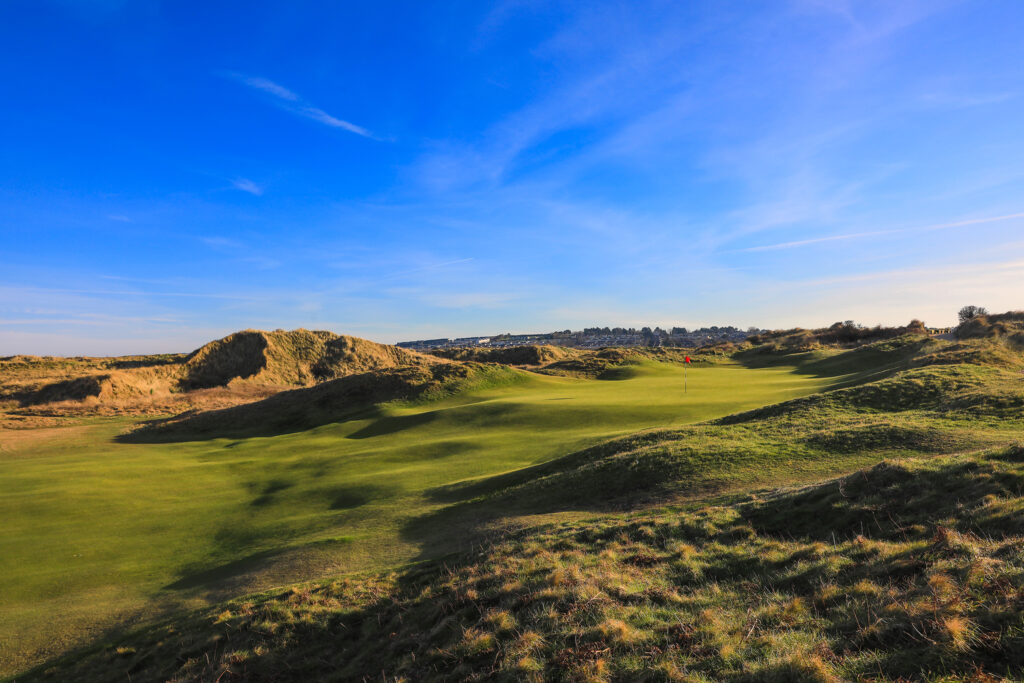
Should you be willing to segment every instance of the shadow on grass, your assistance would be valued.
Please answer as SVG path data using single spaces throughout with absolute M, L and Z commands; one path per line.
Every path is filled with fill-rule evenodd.
M 551 475 L 569 470 L 627 449 L 633 449 L 658 443 L 679 432 L 672 430 L 651 430 L 604 442 L 573 452 L 553 460 L 504 473 L 483 478 L 441 486 L 427 491 L 428 499 L 435 502 L 452 503 L 469 502 L 482 497 L 487 497 Z M 585 496 L 584 492 L 566 492 L 570 498 Z
M 225 438 L 237 440 L 227 448 L 235 447 L 249 438 L 276 436 L 306 431 L 328 424 L 339 424 L 381 416 L 383 412 L 378 406 L 371 403 L 362 405 L 345 402 L 316 401 L 315 395 L 307 404 L 304 396 L 294 396 L 301 389 L 276 395 L 258 402 L 211 411 L 190 411 L 177 416 L 147 421 L 138 429 L 117 436 L 116 441 L 129 444 L 156 443 L 174 443 L 211 440 Z
M 671 492 L 652 484 L 651 472 L 645 470 L 629 472 L 619 469 L 617 460 L 611 467 L 594 469 L 595 477 L 577 476 L 591 465 L 611 461 L 616 453 L 657 443 L 674 433 L 666 430 L 642 433 L 602 443 L 544 463 L 481 479 L 438 487 L 427 492 L 428 499 L 450 505 L 409 520 L 399 532 L 403 540 L 418 543 L 423 550 L 417 561 L 431 560 L 443 555 L 464 553 L 485 543 L 496 534 L 509 532 L 507 519 L 529 515 L 540 515 L 568 511 L 601 512 L 619 512 L 666 501 Z M 715 482 L 709 482 L 708 491 L 716 487 Z
M 166 590 L 178 590 L 201 589 L 205 591 L 214 589 L 220 584 L 229 583 L 246 574 L 254 573 L 269 566 L 273 560 L 282 554 L 284 550 L 278 549 L 255 552 L 238 559 L 205 569 L 186 570 L 179 579 L 162 587 Z
M 209 440 L 219 438 L 243 439 L 252 437 L 271 436 L 305 431 L 323 425 L 384 416 L 379 404 L 394 400 L 413 398 L 428 387 L 417 374 L 394 371 L 389 373 L 365 373 L 323 383 L 315 386 L 285 391 L 255 402 L 212 411 L 192 411 L 173 417 L 146 422 L 140 429 L 118 436 L 117 440 L 126 443 L 159 443 Z
M 387 595 L 360 600 L 361 595 L 335 617 L 324 621 L 310 620 L 298 625 L 301 636 L 284 643 L 272 643 L 272 632 L 254 626 L 226 633 L 221 622 L 211 619 L 208 607 L 186 612 L 172 608 L 136 615 L 98 633 L 88 644 L 22 672 L 10 681 L 50 681 L 91 683 L 95 681 L 244 680 L 281 681 L 344 680 L 369 680 L 385 660 L 377 648 L 363 646 L 365 639 L 399 618 L 403 601 L 409 601 L 420 610 L 434 607 L 432 597 L 418 597 L 423 588 L 440 582 L 455 565 L 434 564 L 405 569 L 389 587 Z M 278 589 L 250 596 L 252 606 L 268 615 L 268 621 L 276 631 L 282 605 L 297 594 L 295 590 Z M 251 637 L 253 646 L 242 667 L 224 669 L 219 659 L 232 648 L 245 649 L 240 642 Z M 418 652 L 418 644 L 404 638 L 391 644 Z M 311 597 L 333 590 L 327 587 L 314 587 L 299 596 Z M 227 615 L 238 616 L 238 604 L 227 604 Z M 438 619 L 431 619 L 429 625 L 436 626 Z
M 747 509 L 744 515 L 757 531 L 820 541 L 863 535 L 901 538 L 914 533 L 930 533 L 933 527 L 947 519 L 958 518 L 958 531 L 989 535 L 1024 532 L 1024 522 L 1013 507 L 1002 508 L 990 504 L 992 500 L 1018 498 L 1024 494 L 1024 474 L 1017 468 L 1001 466 L 1000 462 L 1019 462 L 1024 456 L 1024 447 L 1016 445 L 939 468 L 907 468 L 898 462 L 884 461 L 873 467 L 798 493 L 784 493 Z
M 377 502 L 394 497 L 400 491 L 396 488 L 369 484 L 351 484 L 331 487 L 328 492 L 329 510 L 349 510 L 357 508 L 372 502 Z
M 370 424 L 348 435 L 348 439 L 363 439 L 397 433 L 409 429 L 431 423 L 437 419 L 440 411 L 430 411 L 405 415 L 386 415 L 379 417 Z
M 601 605 L 634 605 L 644 621 L 666 631 L 650 629 L 660 646 L 680 647 L 717 680 L 829 680 L 795 659 L 769 662 L 753 678 L 735 666 L 730 673 L 719 653 L 683 631 L 684 641 L 668 630 L 673 623 L 717 613 L 755 616 L 762 631 L 789 639 L 807 627 L 779 612 L 757 612 L 772 595 L 788 599 L 773 604 L 794 610 L 814 604 L 813 628 L 820 629 L 819 639 L 851 667 L 864 659 L 887 680 L 933 680 L 936 669 L 949 673 L 948 680 L 997 680 L 995 674 L 1015 675 L 1024 663 L 1020 645 L 1018 573 L 981 574 L 973 599 L 960 608 L 958 573 L 988 572 L 1002 563 L 973 562 L 972 539 L 934 528 L 947 512 L 961 530 L 975 528 L 976 511 L 989 507 L 989 498 L 1021 490 L 1024 449 L 1017 447 L 909 466 L 881 465 L 810 490 L 781 492 L 773 499 L 747 502 L 731 510 L 710 507 L 689 515 L 648 517 L 580 524 L 539 535 L 537 528 L 504 534 L 503 544 L 492 548 L 485 534 L 462 538 L 462 551 L 476 547 L 484 553 L 403 569 L 392 583 L 363 577 L 273 591 L 135 630 L 117 629 L 101 636 L 97 644 L 27 672 L 20 680 L 44 680 L 51 666 L 60 680 L 219 680 L 229 672 L 238 679 L 280 681 L 389 679 L 408 674 L 410 680 L 495 679 L 495 651 L 452 650 L 499 615 L 519 629 L 539 632 L 537 656 L 550 680 L 569 678 L 566 653 L 582 652 L 578 630 L 588 617 L 565 577 L 597 539 L 624 539 L 607 557 L 613 568 L 631 573 L 677 554 L 664 571 L 670 585 L 717 596 L 714 611 L 697 602 L 693 607 L 666 607 L 657 591 L 633 592 L 602 586 Z M 801 524 L 861 533 L 844 515 L 843 507 L 854 506 L 880 517 L 879 498 L 890 502 L 895 521 L 866 528 L 868 538 L 844 546 L 803 544 L 776 554 L 773 549 L 790 543 Z M 950 590 L 950 615 L 962 610 L 995 641 L 993 647 L 951 648 L 934 639 L 917 637 L 947 603 L 936 596 L 938 590 Z M 510 575 L 502 572 L 502 563 L 536 533 L 545 551 Z M 913 605 L 917 612 L 891 610 L 888 625 L 877 619 L 869 632 L 861 627 L 862 618 L 881 606 Z M 931 540 L 878 550 L 869 540 L 887 536 L 903 541 L 909 532 Z M 432 520 L 455 534 L 466 518 L 441 514 Z M 764 657 L 760 644 L 754 644 L 741 657 Z M 872 597 L 899 590 L 899 603 Z M 554 622 L 554 616 L 576 612 L 578 621 Z M 1011 537 L 1006 551 L 1017 553 L 1018 538 Z M 914 519 L 932 528 L 907 530 Z M 1019 524 L 1011 505 L 1005 518 Z M 636 655 L 620 646 L 619 657 Z M 957 503 L 948 491 L 962 491 Z
M 208 440 L 219 438 L 238 439 L 294 433 L 325 425 L 369 418 L 383 418 L 357 434 L 356 439 L 391 433 L 434 419 L 429 416 L 386 417 L 380 405 L 395 401 L 430 401 L 468 391 L 475 387 L 511 381 L 508 375 L 494 378 L 495 371 L 452 364 L 427 368 L 409 367 L 353 375 L 307 387 L 280 392 L 262 400 L 218 410 L 188 412 L 174 417 L 146 422 L 139 429 L 119 436 L 116 440 L 126 443 L 159 443 Z M 521 381 L 521 374 L 512 376 L 512 380 Z
M 294 486 L 294 482 L 279 480 L 274 480 L 266 484 L 262 489 L 257 497 L 253 499 L 250 503 L 253 507 L 265 507 L 275 502 L 275 494 L 288 489 Z
M 734 354 L 733 358 L 745 367 L 753 369 L 777 367 L 793 367 L 795 373 L 823 379 L 838 379 L 829 389 L 845 388 L 886 378 L 900 371 L 914 367 L 913 361 L 925 348 L 934 343 L 929 338 L 900 343 L 896 340 L 868 345 L 831 354 L 819 351 L 782 352 L 761 347 L 757 347 Z
M 205 600 L 214 601 L 225 600 L 246 592 L 257 590 L 262 586 L 302 580 L 303 568 L 318 553 L 331 553 L 353 542 L 350 537 L 342 536 L 334 538 L 310 542 L 295 546 L 284 546 L 251 552 L 235 559 L 215 564 L 206 563 L 183 568 L 177 579 L 163 586 L 162 590 L 201 595 Z
M 116 359 L 110 363 L 110 367 L 116 369 L 125 369 L 145 367 L 152 367 L 181 364 L 188 358 L 188 354 L 161 354 L 163 355 L 149 356 L 137 359 L 132 358 Z

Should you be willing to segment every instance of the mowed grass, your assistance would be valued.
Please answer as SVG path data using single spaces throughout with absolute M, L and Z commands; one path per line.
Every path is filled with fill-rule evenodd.
M 812 393 L 851 376 L 823 377 L 796 372 L 793 366 L 749 368 L 727 363 L 688 369 L 688 393 L 683 393 L 681 366 L 644 361 L 620 370 L 618 380 L 589 380 L 531 375 L 523 382 L 418 405 L 389 405 L 369 417 L 279 436 L 153 444 L 126 444 L 115 439 L 130 423 L 124 420 L 105 420 L 32 433 L 0 434 L 0 515 L 4 521 L 0 529 L 0 675 L 9 674 L 129 622 L 253 590 L 321 576 L 399 566 L 460 550 L 466 538 L 447 526 L 437 512 L 450 503 L 436 492 L 457 482 L 491 476 L 544 462 L 608 438 L 647 428 L 681 426 Z
M 1023 448 L 1009 447 L 968 454 L 888 461 L 823 484 L 744 497 L 729 504 L 654 510 L 581 519 L 510 534 L 444 565 L 433 563 L 404 572 L 305 583 L 235 600 L 123 636 L 28 674 L 25 681 L 141 680 L 175 682 L 229 680 L 290 681 L 566 681 L 807 682 L 874 681 L 879 683 L 1020 681 L 1024 665 L 1024 615 L 1019 604 L 1024 585 Z

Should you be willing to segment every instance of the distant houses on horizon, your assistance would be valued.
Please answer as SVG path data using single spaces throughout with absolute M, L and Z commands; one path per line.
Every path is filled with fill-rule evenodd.
M 514 335 L 509 333 L 486 336 L 429 339 L 399 342 L 397 346 L 413 350 L 428 350 L 448 348 L 482 347 L 499 348 L 529 345 L 549 345 L 588 349 L 615 347 L 699 346 L 728 341 L 736 342 L 745 340 L 749 336 L 767 331 L 752 327 L 744 330 L 731 326 L 720 327 L 714 326 L 691 330 L 675 326 L 668 331 L 659 327 L 627 328 L 586 328 L 581 331 L 564 330 L 558 332 Z

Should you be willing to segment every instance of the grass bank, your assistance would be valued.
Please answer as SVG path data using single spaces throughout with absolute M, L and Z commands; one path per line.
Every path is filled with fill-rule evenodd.
M 105 633 L 108 628 L 274 585 L 339 573 L 393 567 L 457 551 L 469 537 L 454 532 L 440 511 L 459 502 L 438 497 L 437 491 L 543 463 L 612 437 L 651 427 L 683 426 L 821 390 L 837 378 L 796 373 L 793 365 L 751 369 L 727 363 L 689 369 L 689 393 L 683 393 L 680 366 L 643 361 L 615 381 L 524 375 L 525 380 L 385 406 L 311 429 L 258 437 L 213 438 L 183 434 L 166 443 L 124 443 L 117 436 L 132 423 L 124 419 L 96 419 L 68 427 L 0 433 L 0 476 L 6 491 L 0 502 L 0 568 L 6 589 L 0 595 L 0 671 L 8 673 Z

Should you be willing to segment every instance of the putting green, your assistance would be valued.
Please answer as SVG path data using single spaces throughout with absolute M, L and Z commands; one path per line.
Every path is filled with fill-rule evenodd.
M 114 439 L 130 423 L 114 419 L 0 437 L 0 517 L 0 570 L 5 586 L 0 593 L 0 675 L 9 674 L 94 636 L 114 624 L 256 589 L 343 572 L 385 568 L 449 552 L 458 545 L 450 530 L 416 523 L 417 519 L 448 505 L 435 490 L 459 481 L 502 473 L 555 458 L 606 438 L 647 428 L 692 423 L 811 393 L 841 379 L 796 373 L 793 367 L 746 368 L 729 364 L 689 368 L 686 394 L 681 366 L 649 362 L 621 369 L 617 380 L 588 380 L 534 375 L 522 383 L 422 405 L 388 406 L 375 416 L 272 437 L 156 444 L 129 444 Z

